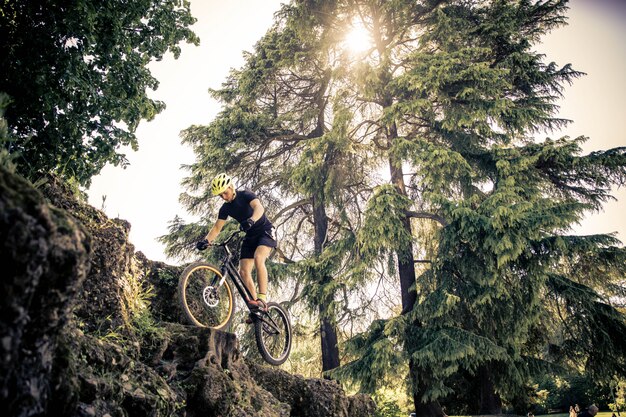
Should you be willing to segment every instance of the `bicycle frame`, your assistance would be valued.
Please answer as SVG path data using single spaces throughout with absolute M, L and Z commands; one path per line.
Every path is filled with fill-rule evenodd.
M 276 324 L 271 317 L 269 322 L 265 317 L 257 312 L 252 311 L 248 305 L 248 301 L 252 300 L 252 295 L 246 286 L 244 285 L 243 280 L 236 266 L 233 261 L 234 255 L 228 246 L 228 243 L 241 231 L 235 231 L 223 242 L 217 246 L 224 247 L 226 253 L 221 260 L 220 270 L 222 277 L 219 281 L 211 284 L 215 287 L 222 286 L 228 275 L 235 286 L 237 290 L 246 303 L 246 307 L 260 320 L 267 324 L 280 333 L 281 333 Z
M 234 255 L 227 245 L 232 238 L 240 232 L 238 231 L 232 234 L 225 242 L 219 245 L 225 248 L 226 253 L 221 261 L 220 271 L 222 276 L 220 282 L 213 285 L 218 286 L 222 286 L 228 275 L 230 278 L 239 293 L 246 303 L 252 299 L 252 295 L 246 286 L 244 285 L 243 280 L 238 270 L 233 261 Z
M 232 287 L 236 288 L 240 296 L 245 302 L 249 315 L 245 322 L 253 325 L 254 337 L 261 357 L 270 364 L 277 366 L 282 364 L 288 359 L 293 341 L 292 328 L 288 311 L 279 302 L 269 301 L 263 304 L 252 297 L 255 288 L 251 286 L 249 290 L 239 270 L 237 251 L 240 248 L 233 243 L 229 248 L 229 243 L 243 232 L 235 230 L 222 243 L 210 245 L 214 248 L 219 247 L 223 252 L 217 253 L 219 261 L 215 264 L 202 260 L 188 264 L 180 275 L 178 282 L 178 296 L 184 314 L 190 323 L 197 326 L 210 328 L 219 331 L 230 331 L 233 317 L 237 309 L 236 297 Z M 196 244 L 197 249 L 202 250 L 208 246 L 204 244 Z M 228 278 L 231 282 L 225 282 Z M 258 303 L 249 302 L 253 300 Z

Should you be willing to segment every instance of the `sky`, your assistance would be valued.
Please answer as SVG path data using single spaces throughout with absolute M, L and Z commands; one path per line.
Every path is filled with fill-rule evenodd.
M 180 182 L 187 175 L 180 165 L 194 163 L 193 150 L 180 142 L 179 132 L 194 124 L 208 125 L 220 110 L 220 104 L 209 96 L 208 88 L 219 88 L 232 68 L 239 68 L 244 62 L 243 51 L 253 51 L 253 46 L 272 24 L 274 14 L 285 0 L 191 0 L 191 12 L 199 20 L 192 28 L 201 39 L 200 47 L 184 44 L 178 61 L 168 54 L 162 61 L 152 63 L 149 68 L 161 84 L 150 96 L 166 103 L 166 109 L 149 122 L 142 122 L 136 132 L 139 143 L 139 151 L 124 150 L 131 165 L 126 168 L 107 166 L 93 180 L 88 192 L 90 204 L 104 211 L 108 217 L 128 220 L 131 224 L 130 241 L 151 260 L 177 264 L 175 260 L 166 258 L 163 245 L 155 239 L 167 233 L 168 222 L 178 215 L 188 220 L 194 220 L 177 201 L 182 190 Z M 565 88 L 564 97 L 559 101 L 560 117 L 574 121 L 568 127 L 557 132 L 546 132 L 542 137 L 587 136 L 591 139 L 583 146 L 584 153 L 626 145 L 626 21 L 626 2 L 622 0 L 572 0 L 570 4 L 569 25 L 555 30 L 545 37 L 537 49 L 559 65 L 571 63 L 574 68 L 588 74 Z M 603 211 L 590 214 L 574 231 L 580 234 L 607 233 L 616 232 L 619 239 L 626 242 L 626 188 L 614 190 L 617 200 L 606 204 Z

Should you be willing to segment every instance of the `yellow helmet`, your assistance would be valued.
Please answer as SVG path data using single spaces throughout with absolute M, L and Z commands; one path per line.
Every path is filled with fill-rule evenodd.
M 225 173 L 219 173 L 212 181 L 211 186 L 211 190 L 213 195 L 218 195 L 222 193 L 232 184 L 232 178 Z

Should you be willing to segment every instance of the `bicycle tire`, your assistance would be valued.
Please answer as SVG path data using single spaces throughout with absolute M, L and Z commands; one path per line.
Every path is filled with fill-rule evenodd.
M 185 268 L 179 279 L 178 290 L 179 299 L 186 317 L 191 324 L 201 327 L 207 327 L 219 330 L 225 329 L 231 321 L 235 307 L 232 289 L 228 282 L 224 281 L 220 287 L 211 291 L 210 287 L 212 282 L 221 280 L 222 275 L 218 268 L 208 263 L 199 262 L 191 264 Z
M 259 352 L 265 361 L 273 365 L 278 366 L 285 362 L 289 356 L 292 342 L 292 335 L 291 326 L 288 314 L 284 308 L 275 302 L 267 302 L 268 311 L 258 317 L 254 320 L 255 336 L 256 341 Z M 280 332 L 276 334 L 276 330 L 269 326 L 267 322 L 275 324 Z

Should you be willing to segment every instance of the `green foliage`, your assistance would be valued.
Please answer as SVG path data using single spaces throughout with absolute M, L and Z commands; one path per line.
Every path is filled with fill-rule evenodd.
M 379 398 L 381 399 L 376 398 L 375 401 L 377 405 L 375 416 L 378 417 L 403 417 L 407 414 L 402 411 L 397 402 L 391 399 Z
M 123 324 L 101 336 L 103 339 L 113 341 L 122 347 L 129 355 L 134 357 L 139 356 L 147 358 L 161 345 L 162 340 L 166 335 L 165 329 L 157 323 L 149 308 L 154 292 L 152 286 L 145 283 L 141 276 L 126 274 L 121 281 L 120 301 Z
M 626 409 L 626 380 L 615 380 L 613 385 L 612 383 L 610 387 L 614 391 L 609 404 L 610 410 L 614 412 L 624 410 Z
M 623 313 L 613 307 L 610 302 L 588 286 L 562 275 L 553 274 L 549 278 L 547 284 L 557 308 L 566 310 L 561 316 L 562 327 L 559 332 L 561 343 L 552 351 L 556 357 L 567 357 L 584 363 L 586 372 L 601 382 L 607 382 L 615 375 L 623 377 L 626 373 L 626 349 L 623 342 L 626 338 L 626 321 Z
M 368 202 L 365 214 L 365 222 L 359 234 L 358 243 L 361 254 L 367 259 L 374 259 L 389 251 L 397 251 L 407 246 L 412 240 L 412 236 L 408 234 L 402 223 L 407 209 L 411 206 L 412 202 L 397 191 L 396 187 L 389 185 L 383 185 L 377 188 Z
M 289 359 L 281 368 L 292 374 L 302 375 L 308 378 L 320 378 L 322 375 L 322 365 L 320 361 L 320 341 L 316 338 L 309 336 L 314 333 L 315 323 L 305 314 L 298 314 L 294 309 L 290 309 L 290 316 L 292 320 L 292 324 L 293 344 Z
M 399 138 L 393 142 L 392 153 L 398 158 L 407 159 L 418 168 L 423 175 L 420 180 L 424 187 L 424 197 L 430 196 L 434 203 L 442 196 L 458 196 L 459 199 L 464 198 L 460 191 L 471 192 L 471 183 L 473 179 L 473 171 L 472 167 L 461 153 L 449 147 L 432 143 L 421 139 L 410 140 Z
M 0 37 L 4 40 L 0 47 L 0 90 L 10 95 L 13 101 L 7 120 L 14 139 L 2 148 L 18 157 L 18 172 L 32 179 L 49 172 L 75 178 L 84 186 L 108 163 L 126 166 L 126 156 L 118 151 L 123 146 L 138 147 L 135 131 L 142 118 L 149 120 L 165 108 L 164 103 L 148 98 L 148 90 L 158 89 L 158 81 L 149 73 L 148 64 L 153 60 L 160 60 L 169 51 L 177 58 L 180 53 L 179 43 L 183 41 L 198 44 L 199 40 L 189 28 L 194 22 L 188 1 L 148 0 L 104 2 L 84 0 L 67 3 L 17 0 L 5 2 L 0 6 Z
M 2 146 L 0 149 L 0 166 L 10 172 L 15 172 L 16 168 L 14 164 L 15 155 L 11 155 L 6 149 L 5 144 L 9 143 L 10 141 L 7 122 L 4 115 L 6 110 L 11 102 L 10 97 L 6 94 L 0 91 L 0 143 Z
M 347 341 L 345 350 L 350 360 L 331 374 L 339 379 L 355 383 L 359 391 L 371 394 L 384 387 L 396 386 L 398 375 L 405 375 L 407 371 L 407 359 L 402 344 L 403 335 L 406 324 L 405 317 L 401 316 L 390 320 L 374 320 L 367 331 L 359 334 Z
M 603 386 L 588 375 L 577 375 L 552 376 L 547 375 L 538 380 L 536 387 L 536 391 L 543 394 L 534 405 L 538 414 L 548 413 L 548 410 L 552 410 L 557 409 L 567 411 L 571 405 L 576 404 L 583 406 L 594 404 L 602 409 L 606 409 L 612 400 L 609 386 Z
M 158 237 L 158 240 L 166 245 L 166 256 L 178 259 L 184 259 L 197 251 L 195 249 L 195 243 L 205 236 L 209 230 L 204 226 L 196 224 L 187 224 L 181 217 L 177 216 L 169 223 L 168 230 L 169 234 Z

